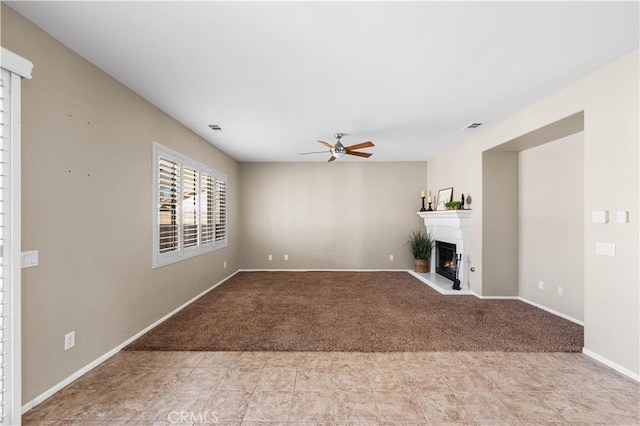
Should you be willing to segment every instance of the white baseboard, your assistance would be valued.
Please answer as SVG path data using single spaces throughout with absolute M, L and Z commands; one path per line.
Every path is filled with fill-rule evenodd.
M 640 375 L 612 361 L 596 353 L 585 348 L 583 348 L 583 354 L 603 364 L 628 377 L 637 382 L 640 382 Z
M 531 301 L 527 299 L 520 297 L 518 299 L 526 303 L 546 311 L 555 315 L 563 318 L 575 323 L 579 325 L 584 326 L 584 322 L 570 316 L 554 310 L 552 309 Z
M 172 311 L 150 325 L 114 348 L 83 367 L 52 387 L 23 405 L 21 408 L 22 415 L 30 410 L 72 382 L 119 352 L 120 350 L 177 313 L 193 302 L 206 294 L 238 273 L 238 270 L 210 287 L 191 299 Z
M 394 269 L 321 269 L 317 268 L 307 269 L 269 269 L 265 268 L 265 269 L 258 268 L 256 269 L 241 269 L 237 272 L 410 272 L 406 269 L 400 269 L 402 268 Z
M 485 300 L 519 300 L 519 296 L 487 296 L 479 295 L 475 293 L 473 293 L 477 298 Z

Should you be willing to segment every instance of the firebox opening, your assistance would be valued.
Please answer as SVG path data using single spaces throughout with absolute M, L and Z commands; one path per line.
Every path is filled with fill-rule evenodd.
M 436 241 L 435 262 L 435 267 L 436 273 L 445 277 L 453 281 L 456 277 L 456 246 L 457 245 L 441 241 Z

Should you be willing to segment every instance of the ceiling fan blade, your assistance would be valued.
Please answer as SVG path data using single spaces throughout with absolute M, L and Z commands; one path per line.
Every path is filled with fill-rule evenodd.
M 333 156 L 332 155 L 328 161 L 329 162 L 335 161 L 336 159 L 337 158 Z
M 309 152 L 299 153 L 299 155 L 318 154 L 321 153 L 328 153 L 332 151 L 317 151 L 315 152 Z
M 331 149 L 332 149 L 335 147 L 327 142 L 318 140 L 318 142 L 326 146 Z
M 376 146 L 370 141 L 366 141 L 361 143 L 345 147 L 346 150 L 352 150 L 370 147 Z
M 347 150 L 346 154 L 356 156 L 368 158 L 369 157 L 373 154 L 370 153 L 366 153 L 362 152 L 352 151 Z

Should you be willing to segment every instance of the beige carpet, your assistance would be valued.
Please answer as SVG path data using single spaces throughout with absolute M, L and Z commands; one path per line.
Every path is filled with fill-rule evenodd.
M 405 272 L 242 272 L 228 280 L 128 346 L 127 350 L 208 351 L 507 351 L 532 352 L 580 352 L 583 345 L 583 327 L 517 300 L 482 300 L 472 296 L 443 296 Z

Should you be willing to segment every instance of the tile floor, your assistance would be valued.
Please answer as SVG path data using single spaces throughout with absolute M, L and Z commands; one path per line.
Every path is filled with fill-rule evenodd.
M 223 352 L 121 352 L 25 414 L 23 425 L 190 425 L 209 424 L 232 425 L 366 425 L 399 424 L 416 425 L 439 424 L 568 424 L 639 425 L 640 388 L 637 383 L 580 354 L 556 353 L 367 353 Z

